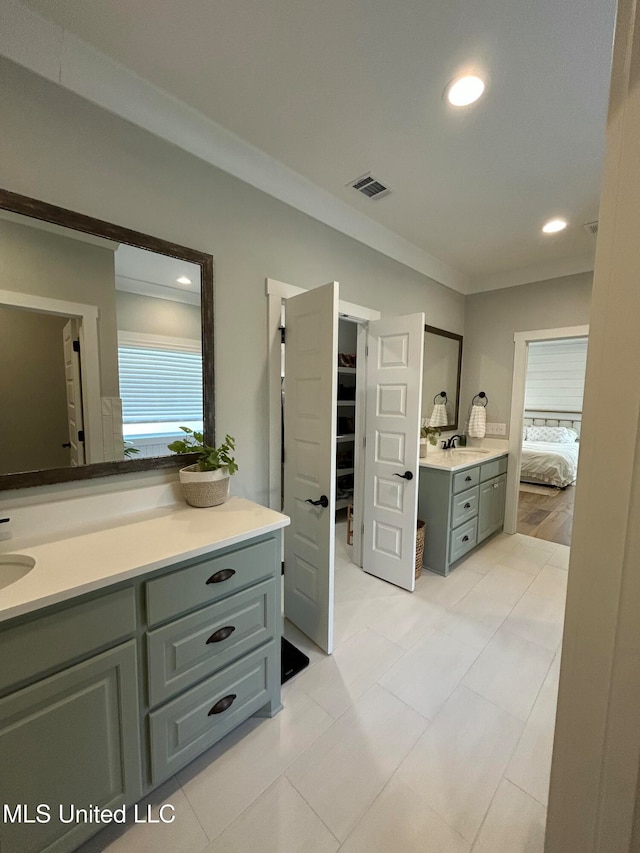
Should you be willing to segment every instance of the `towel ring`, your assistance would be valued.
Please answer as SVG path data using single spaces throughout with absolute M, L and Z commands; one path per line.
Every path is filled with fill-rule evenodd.
M 483 407 L 484 405 L 485 409 L 488 403 L 488 398 L 484 391 L 480 392 L 472 398 L 472 405 L 474 405 L 476 400 L 477 399 L 484 400 Z
M 439 394 L 435 395 L 433 399 L 433 403 L 435 404 L 437 399 L 440 398 L 444 398 L 443 403 L 445 404 L 448 402 L 447 395 L 445 391 L 441 391 Z

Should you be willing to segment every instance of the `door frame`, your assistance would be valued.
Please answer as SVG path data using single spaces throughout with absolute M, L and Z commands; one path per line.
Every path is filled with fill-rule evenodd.
M 268 383 L 268 504 L 270 508 L 281 511 L 281 468 L 282 464 L 281 453 L 282 420 L 281 405 L 281 329 L 283 322 L 283 301 L 309 289 L 288 284 L 275 279 L 265 278 L 265 290 L 268 302 L 267 311 Z M 339 314 L 349 318 L 361 324 L 381 318 L 381 312 L 339 299 Z M 362 501 L 355 502 L 354 513 L 354 531 L 358 531 L 358 535 L 354 536 L 354 561 L 359 564 L 362 560 L 360 555 L 362 516 Z M 358 396 L 360 414 L 357 419 L 356 428 L 364 434 L 363 397 Z M 363 364 L 364 339 L 359 328 L 358 333 L 358 363 Z M 364 474 L 361 470 L 355 481 L 356 491 L 361 494 Z M 363 458 L 359 451 L 358 458 Z M 360 394 L 364 393 L 361 386 Z
M 80 355 L 81 361 L 81 380 L 83 399 L 83 415 L 85 434 L 85 464 L 104 462 L 104 456 L 102 422 L 102 410 L 98 332 L 98 322 L 99 312 L 97 306 L 4 290 L 0 290 L 0 304 L 35 312 L 79 320 Z
M 524 419 L 526 382 L 529 343 L 537 341 L 547 341 L 560 339 L 589 337 L 589 325 L 578 326 L 533 330 L 514 333 L 514 360 L 511 401 L 511 409 L 509 433 L 509 463 L 507 477 L 504 529 L 505 534 L 515 534 L 517 530 L 517 520 L 522 442 L 522 434 Z

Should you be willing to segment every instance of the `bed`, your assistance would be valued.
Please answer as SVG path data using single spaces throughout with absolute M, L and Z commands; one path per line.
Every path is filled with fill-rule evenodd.
M 522 445 L 520 478 L 521 482 L 541 484 L 563 488 L 575 482 L 577 475 L 577 468 L 579 448 L 578 439 L 578 431 L 572 427 L 547 426 L 547 424 L 535 425 L 527 425 L 525 420 L 524 438 Z

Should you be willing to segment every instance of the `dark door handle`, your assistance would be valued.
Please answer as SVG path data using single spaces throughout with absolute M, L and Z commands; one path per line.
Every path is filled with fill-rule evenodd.
M 465 509 L 469 509 L 471 506 L 471 504 L 467 502 L 468 503 L 465 503 L 463 508 Z
M 329 501 L 326 495 L 322 495 L 319 500 L 306 499 L 305 503 L 306 502 L 311 504 L 314 506 L 322 506 L 323 508 L 327 508 L 329 504 Z
M 462 539 L 463 542 L 465 542 L 469 541 L 469 539 L 468 535 L 465 535 Z
M 217 630 L 207 639 L 206 644 L 217 643 L 221 642 L 228 638 L 235 630 L 235 626 L 226 626 Z
M 208 716 L 214 715 L 222 713 L 228 709 L 233 703 L 237 697 L 236 694 L 229 694 L 221 699 L 212 706 L 208 713 Z
M 395 473 L 394 475 L 407 480 L 409 481 L 413 479 L 413 475 L 411 471 L 407 471 L 403 474 L 401 474 Z
M 217 572 L 212 575 L 206 582 L 206 584 L 218 583 L 223 582 L 231 578 L 235 574 L 235 570 L 231 569 L 225 569 Z
M 70 448 L 71 446 L 71 442 L 67 442 L 60 445 L 64 448 Z
M 470 482 L 472 479 L 472 477 L 470 476 L 466 476 L 465 478 L 465 482 Z

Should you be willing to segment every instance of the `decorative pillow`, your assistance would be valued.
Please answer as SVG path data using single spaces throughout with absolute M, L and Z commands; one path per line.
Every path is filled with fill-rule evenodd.
M 564 427 L 530 426 L 527 429 L 527 440 L 534 441 L 552 443 L 573 443 L 577 435 L 574 430 Z

